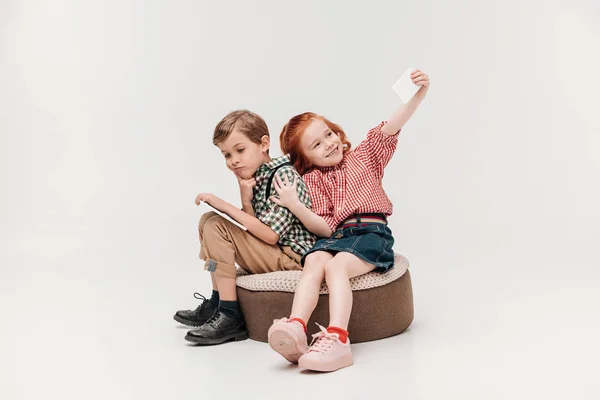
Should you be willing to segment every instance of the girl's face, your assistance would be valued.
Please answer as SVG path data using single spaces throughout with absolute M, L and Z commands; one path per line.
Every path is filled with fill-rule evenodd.
M 343 155 L 343 145 L 337 133 L 333 132 L 321 119 L 313 119 L 304 132 L 300 141 L 300 146 L 303 154 L 308 161 L 315 166 L 320 167 L 329 167 L 337 165 L 342 161 Z

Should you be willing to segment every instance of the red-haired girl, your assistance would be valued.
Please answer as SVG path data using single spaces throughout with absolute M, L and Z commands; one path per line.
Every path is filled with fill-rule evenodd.
M 270 198 L 279 205 L 288 208 L 311 231 L 322 238 L 302 258 L 303 272 L 296 290 L 290 317 L 275 321 L 269 330 L 268 336 L 271 347 L 292 363 L 298 363 L 301 368 L 319 371 L 333 371 L 353 364 L 347 329 L 353 301 L 349 279 L 375 270 L 384 272 L 393 266 L 394 257 L 392 232 L 387 225 L 387 217 L 392 214 L 392 205 L 381 184 L 384 171 L 396 148 L 399 132 L 421 103 L 428 91 L 429 77 L 421 71 L 416 69 L 411 75 L 412 81 L 421 87 L 412 99 L 397 110 L 387 122 L 382 122 L 368 132 L 366 139 L 353 150 L 341 127 L 321 116 L 313 113 L 303 113 L 292 118 L 284 127 L 280 136 L 282 152 L 289 155 L 294 166 L 302 176 L 311 194 L 313 210 L 308 209 L 297 197 L 296 183 L 277 178 L 274 183 L 280 198 Z M 324 278 L 329 288 L 330 324 L 315 335 L 311 347 L 307 345 L 306 324 L 317 303 L 321 284 Z

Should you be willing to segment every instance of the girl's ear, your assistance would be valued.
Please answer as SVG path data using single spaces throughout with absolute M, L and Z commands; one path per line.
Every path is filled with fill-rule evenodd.
M 269 150 L 270 146 L 270 140 L 269 136 L 265 135 L 264 134 L 261 138 L 261 151 L 265 152 Z

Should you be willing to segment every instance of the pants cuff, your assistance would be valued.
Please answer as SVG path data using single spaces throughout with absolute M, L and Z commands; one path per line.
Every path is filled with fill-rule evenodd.
M 204 269 L 210 272 L 214 272 L 218 276 L 229 278 L 236 278 L 236 269 L 235 265 L 226 264 L 212 259 L 208 259 L 205 261 L 205 265 Z

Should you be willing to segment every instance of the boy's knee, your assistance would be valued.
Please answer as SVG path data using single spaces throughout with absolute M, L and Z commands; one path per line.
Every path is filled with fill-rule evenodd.
M 213 217 L 218 216 L 218 214 L 213 211 L 208 211 L 210 212 L 207 212 L 202 215 L 198 226 L 199 230 L 202 230 L 205 226 L 209 219 L 210 219 Z
M 202 228 L 205 234 L 209 232 L 213 231 L 223 224 L 226 220 L 222 217 L 219 215 L 215 213 L 215 214 L 207 218 Z
M 220 237 L 225 237 L 229 238 L 238 233 L 236 230 L 242 231 L 231 223 L 231 222 L 219 215 L 215 215 L 207 220 L 206 224 L 204 225 L 203 232 L 205 238 L 212 235 Z

